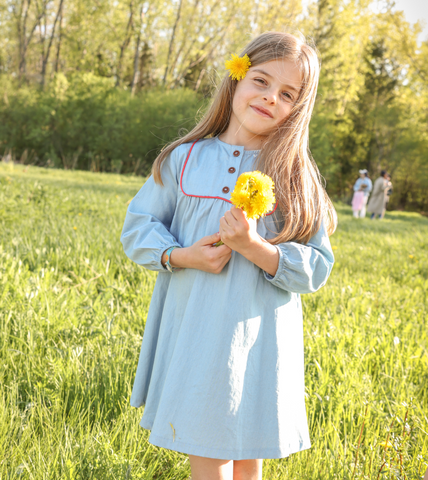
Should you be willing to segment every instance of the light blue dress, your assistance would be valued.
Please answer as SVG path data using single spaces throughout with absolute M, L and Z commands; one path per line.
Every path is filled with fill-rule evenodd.
M 245 151 L 243 147 L 226 144 L 217 138 L 197 141 L 188 157 L 192 144 L 184 144 L 174 150 L 162 166 L 163 187 L 156 184 L 151 176 L 129 205 L 121 238 L 126 255 L 136 263 L 159 273 L 156 282 L 146 323 L 140 356 L 130 402 L 133 407 L 145 406 L 140 426 L 151 430 L 149 441 L 154 445 L 189 454 L 227 460 L 266 458 L 281 458 L 310 447 L 304 397 L 304 359 L 302 311 L 300 294 L 314 292 L 325 284 L 335 261 L 324 226 L 306 245 L 290 242 L 277 245 L 280 257 L 277 274 L 273 277 L 236 252 L 220 274 L 213 274 L 194 269 L 186 269 L 170 273 L 161 265 L 161 256 L 167 248 L 174 245 L 188 247 L 203 237 L 218 232 L 220 219 L 230 207 L 230 195 L 240 174 L 252 170 L 258 151 Z M 258 222 L 258 233 L 265 238 L 272 238 L 281 221 L 279 209 Z
M 360 190 L 362 184 L 366 185 L 366 188 L 363 189 L 364 196 L 368 199 L 369 194 L 372 190 L 372 182 L 370 178 L 369 177 L 363 178 L 359 177 L 361 178 L 358 178 L 354 185 L 353 190 L 356 192 Z

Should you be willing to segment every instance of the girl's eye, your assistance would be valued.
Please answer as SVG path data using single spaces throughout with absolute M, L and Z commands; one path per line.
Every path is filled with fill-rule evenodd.
M 266 85 L 266 83 L 264 79 L 260 78 L 255 78 L 255 81 L 261 84 Z
M 282 91 L 283 98 L 288 101 L 293 101 L 293 97 L 292 96 L 289 92 L 285 91 L 283 93 Z M 261 85 L 267 86 L 267 82 L 262 78 L 254 78 L 254 81 Z

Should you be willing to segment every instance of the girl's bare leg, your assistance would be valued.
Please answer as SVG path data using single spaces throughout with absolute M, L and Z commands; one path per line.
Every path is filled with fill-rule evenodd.
M 263 460 L 259 459 L 252 459 L 250 460 L 241 460 L 233 462 L 233 480 L 262 480 L 262 464 Z
M 234 480 L 233 471 L 233 461 L 229 460 L 222 460 L 189 455 L 189 459 L 191 467 L 192 480 Z
M 191 480 L 262 480 L 262 459 L 238 460 L 239 461 L 222 460 L 189 455 L 192 475 Z

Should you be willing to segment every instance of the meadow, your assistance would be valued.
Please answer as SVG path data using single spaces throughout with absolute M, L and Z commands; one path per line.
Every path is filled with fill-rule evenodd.
M 138 425 L 143 412 L 128 405 L 151 294 L 157 276 L 126 259 L 119 240 L 127 205 L 144 181 L 142 177 L 47 169 L 0 162 L 0 479 L 62 480 L 81 479 L 143 479 L 186 480 L 191 475 L 187 456 L 150 446 L 147 432 Z M 306 401 L 313 448 L 285 459 L 264 461 L 264 480 L 421 479 L 428 465 L 428 331 L 426 322 L 428 307 L 428 219 L 414 213 L 388 212 L 384 221 L 354 220 L 349 206 L 338 204 L 339 228 L 331 238 L 336 260 L 330 280 L 318 293 L 303 296 L 305 337 Z

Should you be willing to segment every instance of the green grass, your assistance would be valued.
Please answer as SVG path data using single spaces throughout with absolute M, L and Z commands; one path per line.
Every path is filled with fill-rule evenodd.
M 0 479 L 188 479 L 190 472 L 187 456 L 149 445 L 147 432 L 139 426 L 142 410 L 130 407 L 129 400 L 155 275 L 135 265 L 125 257 L 119 239 L 127 204 L 142 184 L 142 178 L 43 169 L 0 163 Z M 304 296 L 307 407 L 313 447 L 284 460 L 265 460 L 264 479 L 421 479 L 428 463 L 428 335 L 426 327 L 428 279 L 428 220 L 416 214 L 392 212 L 382 221 L 354 220 L 348 206 L 337 205 L 340 223 L 332 241 L 337 260 L 328 285 L 315 294 Z

